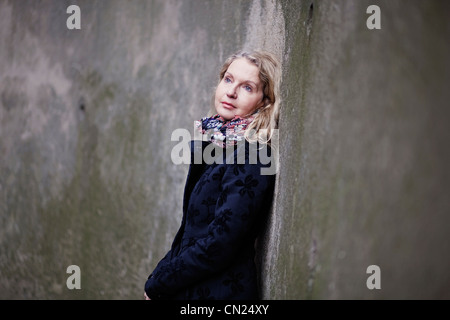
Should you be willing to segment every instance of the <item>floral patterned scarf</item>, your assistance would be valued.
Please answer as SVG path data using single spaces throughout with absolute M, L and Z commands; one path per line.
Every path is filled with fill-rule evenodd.
M 198 121 L 194 122 L 195 127 L 203 134 L 207 134 L 210 141 L 215 144 L 223 148 L 236 145 L 240 141 L 244 139 L 245 130 L 250 123 L 254 120 L 254 116 L 243 118 L 236 116 L 230 120 L 226 120 L 218 114 L 211 117 L 205 117 Z

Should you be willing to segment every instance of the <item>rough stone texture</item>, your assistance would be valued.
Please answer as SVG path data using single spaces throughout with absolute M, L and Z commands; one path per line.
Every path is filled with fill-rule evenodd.
M 192 121 L 207 113 L 220 65 L 228 55 L 240 48 L 259 47 L 273 51 L 283 60 L 282 109 L 280 124 L 280 167 L 272 215 L 263 238 L 258 242 L 262 295 L 268 299 L 341 299 L 450 298 L 449 203 L 445 196 L 450 193 L 449 110 L 450 3 L 443 1 L 342 1 L 290 1 L 286 0 L 180 1 L 64 1 L 0 1 L 0 288 L 0 299 L 141 299 L 146 277 L 170 245 L 181 218 L 181 200 L 188 165 L 174 165 L 171 160 L 171 134 L 177 127 L 192 130 Z M 380 5 L 382 30 L 366 29 L 367 7 L 372 4 Z M 66 29 L 67 7 L 73 3 L 81 7 L 81 30 Z M 66 268 L 73 263 L 81 268 L 81 290 L 68 290 Z M 381 268 L 381 290 L 368 290 L 366 267 L 375 264 Z
M 450 264 L 448 226 L 450 222 L 449 194 L 449 98 L 450 56 L 448 14 L 450 10 L 449 3 L 442 1 L 318 1 L 293 4 L 287 1 L 282 3 L 286 25 L 285 72 L 283 80 L 284 101 L 280 127 L 280 168 L 274 213 L 269 226 L 264 260 L 263 284 L 265 297 L 293 299 L 371 299 L 450 298 L 450 278 L 448 272 Z M 365 9 L 371 4 L 377 4 L 381 7 L 382 30 L 367 30 Z M 368 290 L 366 268 L 377 264 L 381 269 L 381 290 Z

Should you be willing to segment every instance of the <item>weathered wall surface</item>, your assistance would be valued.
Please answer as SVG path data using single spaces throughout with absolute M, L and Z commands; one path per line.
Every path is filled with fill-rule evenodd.
M 237 1 L 5 1 L 0 1 L 0 222 L 0 298 L 77 299 L 140 299 L 146 277 L 170 245 L 181 219 L 181 203 L 187 165 L 174 165 L 171 160 L 171 134 L 177 127 L 192 130 L 192 121 L 207 113 L 221 63 L 227 56 L 241 47 L 261 47 L 275 52 L 283 61 L 283 102 L 280 129 L 280 166 L 274 208 L 264 238 L 259 242 L 262 296 L 269 299 L 388 298 L 449 298 L 449 205 L 444 196 L 449 193 L 448 108 L 449 62 L 449 5 L 444 1 L 273 1 L 269 0 Z M 366 29 L 366 8 L 371 4 L 380 5 L 382 30 Z M 73 3 L 81 7 L 81 30 L 66 29 L 67 7 Z M 380 266 L 382 290 L 368 290 L 366 268 L 373 264 Z M 81 290 L 66 289 L 67 267 L 74 264 L 81 268 Z
M 442 1 L 305 1 L 295 5 L 287 0 L 283 5 L 286 24 L 286 55 L 283 91 L 285 100 L 281 117 L 281 165 L 274 213 L 269 227 L 264 276 L 265 296 L 290 299 L 373 299 L 450 298 L 450 267 L 448 226 L 450 222 L 448 195 L 450 189 L 448 164 L 450 160 L 449 97 L 450 65 L 448 61 L 450 26 L 448 21 L 449 3 Z M 381 30 L 367 30 L 365 8 L 376 3 L 381 9 Z M 366 268 L 377 264 L 381 270 L 381 290 L 368 290 Z

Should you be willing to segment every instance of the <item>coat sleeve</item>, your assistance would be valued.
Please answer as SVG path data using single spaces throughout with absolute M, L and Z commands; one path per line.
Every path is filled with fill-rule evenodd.
M 194 245 L 187 248 L 175 257 L 160 262 L 146 283 L 145 290 L 148 296 L 153 299 L 168 297 L 180 290 L 226 267 L 232 262 L 235 255 L 240 248 L 240 243 L 248 234 L 258 217 L 258 213 L 262 211 L 263 200 L 268 196 L 268 192 L 273 193 L 274 175 L 261 175 L 261 164 L 229 164 L 222 178 L 222 191 L 216 204 L 214 220 L 209 224 L 207 236 L 197 240 Z

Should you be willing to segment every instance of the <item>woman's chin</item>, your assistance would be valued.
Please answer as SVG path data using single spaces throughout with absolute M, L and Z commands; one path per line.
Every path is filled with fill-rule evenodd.
M 234 118 L 235 114 L 233 111 L 234 110 L 230 110 L 223 108 L 217 108 L 216 110 L 219 115 L 226 120 L 232 120 L 230 119 Z

